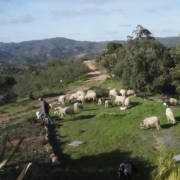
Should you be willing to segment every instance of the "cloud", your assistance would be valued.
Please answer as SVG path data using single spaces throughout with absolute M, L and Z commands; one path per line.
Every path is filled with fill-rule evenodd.
M 121 27 L 131 27 L 131 24 L 121 24 Z
M 101 9 L 95 8 L 86 8 L 78 11 L 76 10 L 70 10 L 58 11 L 54 11 L 52 12 L 55 16 L 68 17 L 83 15 L 107 15 L 108 13 L 108 12 Z
M 33 17 L 29 15 L 25 15 L 25 16 L 16 17 L 12 18 L 0 19 L 0 24 L 3 25 L 12 24 L 27 23 L 34 21 L 34 18 Z
M 172 9 L 172 7 L 169 7 L 166 6 L 162 7 L 157 7 L 151 8 L 147 8 L 145 11 L 149 13 L 157 13 L 161 11 L 168 11 Z

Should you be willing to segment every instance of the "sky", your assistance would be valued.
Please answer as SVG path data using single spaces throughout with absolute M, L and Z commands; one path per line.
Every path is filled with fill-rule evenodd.
M 93 41 L 95 42 L 117 40 L 127 40 L 127 36 L 135 36 L 132 33 L 136 28 L 139 25 L 149 30 L 156 37 L 170 37 L 179 36 L 180 32 L 180 25 L 179 21 L 180 15 L 180 0 L 0 0 L 0 42 L 19 42 L 33 40 L 50 39 L 48 38 L 62 37 L 79 41 Z

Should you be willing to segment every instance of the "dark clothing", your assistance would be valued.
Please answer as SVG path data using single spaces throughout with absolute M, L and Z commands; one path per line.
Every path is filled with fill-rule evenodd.
M 47 114 L 49 114 L 49 104 L 45 101 L 43 101 L 45 100 L 41 101 L 41 105 L 40 103 L 42 111 L 43 112 Z
M 46 101 L 42 100 L 40 104 L 42 111 L 40 114 L 40 119 L 42 124 L 44 120 L 43 121 L 43 116 L 46 115 L 50 123 L 52 124 L 52 120 L 49 114 L 49 105 Z

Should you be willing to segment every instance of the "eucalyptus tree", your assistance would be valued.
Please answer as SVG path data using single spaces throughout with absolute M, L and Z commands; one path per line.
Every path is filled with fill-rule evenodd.
M 136 29 L 132 32 L 137 36 L 128 36 L 128 39 L 124 46 L 126 54 L 124 59 L 121 64 L 123 65 L 123 69 L 121 68 L 119 75 L 121 77 L 123 84 L 127 87 L 136 89 L 140 91 L 152 91 L 156 92 L 164 90 L 171 82 L 169 72 L 169 68 L 174 66 L 173 61 L 169 54 L 169 49 L 167 48 L 159 42 L 157 42 L 150 31 L 146 29 L 139 25 L 138 25 Z

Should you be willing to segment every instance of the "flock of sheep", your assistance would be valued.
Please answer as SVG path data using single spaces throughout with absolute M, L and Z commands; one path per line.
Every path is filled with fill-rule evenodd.
M 70 95 L 69 99 L 66 98 L 66 95 L 63 95 L 59 96 L 58 100 L 58 104 L 66 105 L 65 104 L 65 103 L 68 99 L 69 104 L 70 103 L 74 102 L 73 107 L 58 107 L 54 108 L 54 115 L 58 115 L 62 118 L 66 117 L 65 116 L 65 115 L 69 115 L 72 117 L 71 118 L 75 119 L 75 112 L 79 110 L 83 110 L 84 108 L 83 106 L 85 102 L 91 100 L 95 102 L 97 101 L 97 104 L 100 105 L 104 104 L 105 107 L 108 107 L 118 105 L 118 106 L 121 104 L 120 110 L 127 110 L 130 105 L 130 98 L 137 95 L 135 93 L 133 90 L 126 90 L 122 89 L 118 92 L 122 95 L 118 95 L 118 93 L 116 89 L 112 89 L 110 90 L 109 91 L 109 96 L 112 100 L 107 99 L 107 100 L 101 98 L 97 99 L 97 93 L 93 90 L 89 90 L 85 93 L 84 91 L 77 91 L 77 92 Z M 159 131 L 160 127 L 160 121 L 158 117 L 156 116 L 151 116 L 153 117 L 148 117 L 143 120 L 140 124 L 140 128 L 142 129 L 146 129 L 150 127 L 155 126 Z M 165 114 L 169 122 L 170 123 L 174 124 L 176 123 L 172 109 L 167 105 L 174 105 L 173 106 L 177 105 L 178 100 L 174 98 L 170 98 L 169 102 L 165 103 L 161 102 L 163 105 L 167 106 L 166 109 Z M 36 115 L 39 120 L 39 110 L 36 114 Z M 162 99 L 156 99 L 156 102 L 160 102 L 160 100 Z

